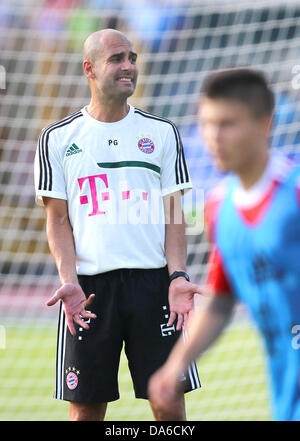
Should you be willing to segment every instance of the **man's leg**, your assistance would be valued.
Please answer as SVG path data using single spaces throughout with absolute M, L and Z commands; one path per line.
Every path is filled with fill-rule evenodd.
M 156 421 L 186 421 L 186 417 L 185 404 L 184 395 L 180 394 L 173 402 L 173 403 L 168 406 L 168 408 L 157 408 L 150 400 L 149 403 L 153 413 L 153 415 Z
M 70 421 L 103 421 L 105 417 L 107 407 L 107 403 L 83 403 L 71 402 L 69 409 L 69 417 Z
M 119 322 L 115 292 L 117 292 L 119 278 L 112 272 L 104 275 L 90 276 L 79 276 L 79 281 L 87 297 L 92 292 L 96 294 L 92 306 L 97 318 L 89 322 L 90 328 L 86 330 L 76 326 L 76 335 L 72 336 L 66 326 L 64 310 L 61 305 L 59 326 L 56 373 L 57 377 L 55 398 L 69 401 L 69 420 L 74 421 L 99 421 L 104 420 L 108 402 L 114 401 L 119 398 L 118 385 L 118 370 L 123 342 L 122 335 L 123 330 L 118 326 Z

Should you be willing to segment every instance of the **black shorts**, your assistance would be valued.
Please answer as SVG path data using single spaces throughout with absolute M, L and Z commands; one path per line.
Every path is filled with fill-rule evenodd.
M 158 269 L 142 270 L 123 269 L 92 276 L 79 276 L 79 282 L 87 296 L 95 292 L 95 297 L 89 309 L 96 314 L 98 318 L 89 320 L 89 330 L 85 330 L 76 325 L 76 335 L 72 336 L 67 327 L 62 305 L 60 311 L 57 352 L 55 398 L 75 402 L 109 402 L 119 399 L 118 380 L 118 371 L 121 351 L 124 343 L 136 398 L 142 398 L 147 399 L 147 388 L 149 378 L 166 360 L 174 344 L 181 333 L 175 329 L 175 325 L 168 327 L 167 323 L 169 315 L 168 296 L 169 279 L 167 267 Z M 200 387 L 196 364 L 192 363 L 182 378 L 182 385 L 185 392 Z

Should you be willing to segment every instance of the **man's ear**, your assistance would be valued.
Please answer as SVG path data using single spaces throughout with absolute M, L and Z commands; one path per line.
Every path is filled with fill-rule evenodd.
M 84 60 L 83 65 L 83 69 L 85 74 L 88 79 L 93 79 L 95 78 L 94 69 L 94 64 L 89 60 Z

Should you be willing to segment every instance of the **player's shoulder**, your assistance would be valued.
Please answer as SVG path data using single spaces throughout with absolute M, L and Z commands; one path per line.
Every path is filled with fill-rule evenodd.
M 273 179 L 281 184 L 285 184 L 290 186 L 300 188 L 300 166 L 298 162 L 293 159 L 286 156 L 280 153 L 276 153 L 272 155 L 272 159 Z
M 74 112 L 65 117 L 54 122 L 46 126 L 42 129 L 40 134 L 40 138 L 45 138 L 45 135 L 49 135 L 48 136 L 54 132 L 58 132 L 67 128 L 69 129 L 70 125 L 79 120 L 77 119 L 83 116 L 82 110 L 78 110 Z
M 176 125 L 173 121 L 169 119 L 146 111 L 136 107 L 134 107 L 134 114 L 139 118 L 141 122 L 144 121 L 151 121 L 151 123 L 156 125 L 156 126 L 162 130 L 168 130 L 171 128 L 177 133 L 179 133 Z

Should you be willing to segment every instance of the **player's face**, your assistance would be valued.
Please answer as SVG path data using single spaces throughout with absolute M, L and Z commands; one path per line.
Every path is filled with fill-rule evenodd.
M 125 100 L 134 93 L 136 85 L 138 73 L 138 69 L 136 63 L 137 55 L 131 42 L 125 38 L 114 36 L 107 40 L 103 46 L 99 57 L 94 64 L 94 70 L 96 78 L 96 87 L 101 95 L 114 100 Z
M 251 109 L 241 102 L 221 99 L 213 99 L 205 98 L 199 106 L 199 115 L 202 132 L 205 143 L 215 159 L 217 167 L 222 171 L 239 173 L 258 157 L 261 150 L 265 148 L 267 136 L 266 129 L 266 122 L 265 118 L 256 118 Z

